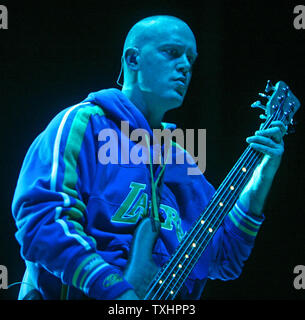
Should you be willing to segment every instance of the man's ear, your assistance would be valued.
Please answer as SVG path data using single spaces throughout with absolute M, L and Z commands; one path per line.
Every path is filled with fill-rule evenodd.
M 136 48 L 129 48 L 125 51 L 124 58 L 126 63 L 129 68 L 135 71 L 139 70 L 138 69 L 139 54 L 139 50 Z

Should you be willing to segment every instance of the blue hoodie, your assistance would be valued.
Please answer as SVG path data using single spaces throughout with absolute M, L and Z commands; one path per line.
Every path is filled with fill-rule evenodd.
M 123 153 L 129 154 L 136 143 L 121 133 L 121 121 L 128 121 L 130 132 L 135 129 L 145 129 L 152 138 L 153 133 L 143 114 L 118 89 L 108 89 L 92 93 L 81 103 L 65 109 L 58 114 L 35 140 L 30 147 L 23 162 L 12 205 L 12 210 L 17 226 L 16 237 L 21 246 L 21 254 L 27 265 L 24 282 L 32 285 L 23 285 L 20 297 L 34 286 L 40 291 L 44 299 L 59 299 L 64 296 L 69 299 L 80 299 L 85 296 L 95 299 L 113 299 L 133 287 L 123 278 L 123 272 L 127 262 L 134 231 L 138 223 L 143 217 L 151 215 L 152 191 L 152 181 L 157 180 L 163 166 L 144 163 L 102 163 L 100 156 L 115 141 L 118 146 L 118 159 Z M 163 170 L 163 182 L 158 201 L 160 207 L 161 231 L 153 251 L 153 258 L 158 266 L 162 266 L 169 258 L 193 223 L 202 212 L 216 191 L 203 175 L 188 175 L 186 169 L 195 165 L 186 160 L 184 164 L 175 164 L 174 160 Z M 186 281 L 181 294 L 182 299 L 200 299 L 206 279 L 236 279 L 240 274 L 244 263 L 250 253 L 263 218 L 253 217 L 237 202 L 216 233 Z M 112 134 L 116 140 L 101 138 L 102 129 L 111 129 Z M 184 150 L 172 147 L 173 159 L 182 152 L 186 158 L 191 156 Z M 163 123 L 163 128 L 174 129 L 174 125 Z

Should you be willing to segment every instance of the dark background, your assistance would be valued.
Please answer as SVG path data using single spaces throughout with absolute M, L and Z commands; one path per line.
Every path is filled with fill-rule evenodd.
M 0 30 L 0 54 L 1 162 L 0 264 L 8 267 L 9 283 L 21 281 L 25 266 L 19 254 L 19 247 L 14 236 L 16 230 L 10 207 L 21 164 L 28 148 L 33 140 L 59 111 L 82 100 L 89 92 L 115 86 L 120 69 L 120 57 L 124 39 L 131 26 L 144 17 L 157 14 L 169 14 L 179 17 L 188 23 L 197 37 L 199 56 L 195 68 L 191 85 L 183 107 L 167 114 L 165 121 L 176 122 L 179 128 L 207 128 L 207 165 L 206 176 L 217 187 L 244 150 L 246 137 L 252 134 L 259 126 L 259 110 L 250 109 L 250 105 L 258 98 L 257 93 L 263 91 L 267 80 L 287 82 L 301 102 L 305 101 L 304 83 L 305 65 L 305 30 L 295 30 L 293 26 L 293 9 L 297 2 L 289 1 L 131 1 L 85 1 L 79 2 L 62 0 L 38 2 L 28 1 L 0 1 L 0 3 L 7 6 L 9 14 L 9 30 Z M 266 219 L 257 238 L 255 247 L 239 279 L 227 282 L 209 281 L 202 299 L 305 299 L 305 290 L 296 290 L 293 286 L 293 270 L 296 265 L 305 265 L 304 248 L 305 241 L 304 192 L 304 112 L 301 108 L 295 117 L 298 121 L 295 134 L 285 137 L 285 154 L 265 208 Z M 16 299 L 19 286 L 15 286 L 5 291 L 1 289 L 1 298 L 6 299 Z

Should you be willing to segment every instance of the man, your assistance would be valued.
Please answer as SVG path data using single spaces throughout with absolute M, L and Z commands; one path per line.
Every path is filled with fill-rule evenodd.
M 14 198 L 12 208 L 18 229 L 16 236 L 21 246 L 21 253 L 27 265 L 24 281 L 19 298 L 23 297 L 34 288 L 39 291 L 43 299 L 80 299 L 85 296 L 94 299 L 142 299 L 143 295 L 132 279 L 132 274 L 142 274 L 141 267 L 126 271 L 135 228 L 144 217 L 152 216 L 159 221 L 160 233 L 152 252 L 154 263 L 160 267 L 167 261 L 189 228 L 211 199 L 215 190 L 202 175 L 189 177 L 186 172 L 186 164 L 166 164 L 156 165 L 151 162 L 141 164 L 125 163 L 103 163 L 105 156 L 102 152 L 109 141 L 102 138 L 101 132 L 111 132 L 120 156 L 130 153 L 134 143 L 121 132 L 120 124 L 126 120 L 131 130 L 145 129 L 150 135 L 155 128 L 172 128 L 169 124 L 162 123 L 163 116 L 167 111 L 181 106 L 191 79 L 192 67 L 197 56 L 197 49 L 194 35 L 186 23 L 172 16 L 155 16 L 142 19 L 128 33 L 123 50 L 122 65 L 124 73 L 123 90 L 109 89 L 90 94 L 82 103 L 64 110 L 56 116 L 32 144 L 23 163 Z M 266 154 L 234 207 L 214 236 L 212 241 L 188 278 L 180 294 L 181 299 L 199 299 L 207 278 L 228 280 L 238 277 L 252 249 L 256 235 L 263 220 L 262 213 L 264 203 L 281 160 L 285 127 L 281 122 L 274 122 L 272 128 L 259 131 L 247 140 L 254 149 Z M 147 139 L 148 155 L 154 142 Z M 150 279 L 143 278 L 143 283 L 148 284 Z

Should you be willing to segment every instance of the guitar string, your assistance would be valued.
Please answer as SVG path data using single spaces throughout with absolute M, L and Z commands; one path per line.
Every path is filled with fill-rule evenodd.
M 174 285 L 174 289 L 178 283 L 178 289 L 174 291 L 176 291 L 175 296 L 180 289 L 183 283 L 181 285 L 180 280 L 183 275 L 185 279 L 188 275 L 190 273 L 208 244 L 208 242 L 207 242 L 204 247 L 201 246 L 196 249 L 194 255 L 192 252 L 192 259 L 189 259 L 189 262 L 185 268 L 188 272 L 185 276 L 185 273 L 181 273 L 180 277 L 179 278 L 175 278 L 176 282 L 177 283 Z M 217 213 L 213 216 L 211 223 L 210 221 L 209 227 L 211 227 L 212 222 L 215 217 L 216 216 L 216 220 L 212 226 L 213 229 L 216 223 L 218 223 L 217 230 L 222 220 L 226 217 L 227 213 L 222 214 L 221 218 L 220 218 L 215 215 L 219 212 L 215 212 Z M 254 156 L 252 160 L 250 161 L 254 160 L 254 165 L 256 165 L 255 163 L 259 158 L 263 156 L 263 154 L 254 151 Z M 283 101 L 278 110 L 277 110 L 275 114 L 274 113 L 276 119 L 281 113 Z M 233 197 L 237 198 L 234 201 L 234 202 L 238 199 L 239 195 L 235 193 L 233 193 L 231 199 L 228 201 L 231 201 Z M 241 183 L 243 185 L 243 189 L 247 182 L 247 180 L 246 176 Z M 200 243 L 204 243 L 209 236 L 212 237 L 212 234 L 207 234 L 203 241 Z M 280 121 L 284 120 L 286 116 L 284 112 Z M 191 271 L 187 270 L 190 264 L 194 264 L 191 267 Z M 205 235 L 202 233 L 198 235 L 200 236 L 199 241 L 201 241 L 200 238 Z M 265 128 L 270 124 L 266 125 L 267 121 L 264 125 L 264 129 Z M 199 232 L 194 236 L 196 237 L 198 233 Z M 174 299 L 174 296 L 171 298 Z M 193 228 L 194 232 L 195 228 Z M 226 212 L 225 210 L 222 211 Z M 253 167 L 253 162 L 252 165 Z M 214 233 L 215 234 L 216 230 Z M 199 251 L 199 256 L 198 254 Z
M 208 225 L 205 226 L 212 229 L 214 233 L 204 233 L 200 228 L 194 236 L 193 234 L 193 239 L 189 242 L 191 243 L 195 242 L 203 244 L 203 246 L 196 246 L 197 250 L 190 246 L 188 249 L 188 255 L 193 257 L 190 259 L 184 259 L 183 263 L 184 267 L 184 272 L 179 274 L 181 275 L 175 278 L 176 282 L 174 285 L 172 283 L 172 290 L 178 285 L 179 287 L 179 282 L 182 276 L 186 278 L 189 273 L 193 269 L 189 270 L 190 265 L 194 265 L 200 257 L 198 254 L 202 249 L 203 251 L 209 242 L 206 242 L 209 237 L 211 238 L 216 232 L 217 228 L 219 227 L 221 222 L 226 215 L 226 212 L 228 212 L 228 208 L 231 209 L 231 204 L 234 205 L 234 203 L 238 197 L 238 196 L 235 192 L 229 200 L 225 199 L 226 205 L 220 209 L 222 209 L 221 216 L 216 218 L 216 221 L 213 220 L 220 210 L 218 205 L 214 210 L 214 215 Z M 234 182 L 235 187 L 237 184 L 239 189 L 243 184 L 243 186 L 248 182 L 245 176 L 242 177 L 240 175 L 239 180 L 241 178 L 242 182 L 238 181 Z M 257 160 L 257 157 L 253 157 L 255 158 L 251 160 Z M 218 226 L 216 228 L 215 226 L 218 222 Z M 202 236 L 205 238 L 201 241 Z M 175 292 L 179 292 L 178 288 Z M 187 264 L 184 263 L 187 261 Z M 198 236 L 199 233 L 199 238 Z M 166 289 L 165 292 L 166 294 Z
M 221 208 L 217 205 L 217 209 L 214 215 L 208 225 L 206 225 L 205 232 L 207 227 L 214 229 L 214 235 L 216 231 L 214 225 L 218 223 L 217 229 L 219 226 L 221 221 L 225 218 L 226 214 L 227 207 L 232 203 L 232 199 L 234 199 L 234 203 L 237 200 L 238 196 L 236 193 L 230 193 L 232 196 L 230 200 L 225 199 L 224 200 L 222 194 L 220 198 L 220 192 L 219 193 L 218 197 L 221 199 L 217 200 L 218 204 L 220 200 L 224 201 L 226 204 L 226 206 Z M 208 243 L 206 243 L 204 248 L 201 246 L 194 250 L 195 249 L 189 246 L 188 251 L 189 249 L 189 255 L 192 255 L 192 259 L 188 259 L 188 263 L 184 268 L 184 270 L 188 271 L 189 265 L 193 265 L 197 262 L 201 255 L 198 256 L 198 252 L 203 251 Z M 190 234 L 189 238 L 193 237 L 192 242 L 188 238 L 189 243 L 196 241 L 203 243 L 208 239 L 206 238 L 212 237 L 212 234 L 207 234 L 203 241 L 199 240 L 206 234 L 202 233 L 200 235 L 201 229 L 200 227 L 195 235 Z M 255 162 L 263 155 L 252 150 L 252 154 L 249 155 L 248 158 L 250 157 L 252 158 L 251 160 L 252 164 L 250 165 L 252 168 L 257 165 Z M 188 273 L 186 276 L 185 273 L 180 273 L 180 277 L 170 278 L 173 279 L 169 282 L 177 281 L 172 288 L 173 290 L 178 284 L 178 289 L 174 291 L 178 292 L 181 286 L 180 281 L 181 277 L 187 278 Z M 245 185 L 247 182 L 247 177 L 243 176 L 242 175 L 243 179 L 238 187 L 239 189 L 241 185 Z M 223 212 L 221 216 L 217 217 L 218 213 L 222 208 Z M 236 186 L 239 181 L 232 184 Z M 216 221 L 213 221 L 216 215 L 217 218 Z M 170 298 L 175 298 L 172 294 Z M 195 231 L 197 226 L 192 230 Z M 195 240 L 197 239 L 199 232 L 199 239 Z M 226 186 L 225 189 L 228 189 L 228 186 Z M 250 174 L 252 174 L 251 169 L 250 170 Z M 226 197 L 228 199 L 228 193 Z M 166 293 L 167 288 L 164 292 Z M 268 124 L 264 126 L 266 127 L 268 125 Z M 240 177 L 237 178 L 240 180 Z M 246 161 L 248 162 L 248 159 Z
M 226 216 L 228 211 L 231 210 L 230 205 L 234 205 L 239 196 L 235 193 L 229 201 L 223 210 L 220 217 L 217 218 L 216 221 L 212 221 L 209 225 L 210 228 L 212 228 L 213 232 L 208 234 L 205 234 L 198 231 L 200 237 L 196 234 L 193 242 L 195 241 L 203 244 L 195 250 L 191 246 L 190 250 L 189 255 L 192 255 L 192 259 L 185 259 L 184 261 L 188 260 L 188 263 L 184 267 L 184 272 L 180 274 L 180 276 L 176 278 L 176 283 L 172 287 L 175 288 L 175 292 L 179 292 L 181 286 L 179 282 L 182 277 L 186 278 L 191 271 L 192 271 L 193 267 L 201 256 L 201 252 L 207 247 L 209 239 L 215 234 L 222 221 Z M 241 183 L 242 187 L 246 186 L 247 181 L 245 178 Z M 204 239 L 200 238 L 204 237 Z
M 201 253 L 198 256 L 198 252 L 203 252 L 208 243 L 206 243 L 204 247 L 200 246 L 195 250 L 191 247 L 189 255 L 192 255 L 192 259 L 185 259 L 184 262 L 188 260 L 187 265 L 183 268 L 188 272 L 186 276 L 185 273 L 180 273 L 180 277 L 171 278 L 173 279 L 170 282 L 176 281 L 172 289 L 178 285 L 178 289 L 174 291 L 177 293 L 180 289 L 182 285 L 180 281 L 181 277 L 187 277 L 200 257 Z M 232 203 L 233 198 L 235 203 L 239 195 L 235 192 L 234 194 L 230 193 L 232 196 L 230 200 L 219 198 L 223 201 L 227 203 L 225 208 L 221 207 L 217 204 L 217 209 L 209 224 L 205 227 L 205 232 L 207 227 L 214 229 L 214 235 L 216 231 L 214 226 L 218 223 L 217 229 L 218 228 L 222 220 L 226 217 L 227 207 L 231 206 L 230 202 Z M 207 233 L 203 241 L 200 238 L 206 234 L 200 232 L 203 231 L 199 229 L 193 237 L 193 240 L 189 242 L 200 241 L 204 243 L 209 236 L 212 237 L 211 233 Z M 252 174 L 251 170 L 256 166 L 256 161 L 263 155 L 251 149 L 253 153 L 247 158 L 252 157 L 251 161 L 250 170 L 251 174 Z M 241 185 L 245 186 L 247 182 L 247 176 L 238 176 L 238 181 L 242 177 L 242 181 L 234 182 L 233 185 L 237 185 L 237 183 L 241 183 L 238 187 L 239 189 Z M 217 217 L 218 211 L 224 210 L 221 216 Z M 188 269 L 190 264 L 193 265 L 190 271 L 186 269 Z M 195 240 L 198 234 L 199 232 L 199 239 Z M 216 215 L 216 221 L 213 221 L 215 217 Z M 171 298 L 174 298 L 174 295 L 171 295 Z M 265 129 L 266 128 L 269 124 L 265 125 Z M 198 227 L 196 226 L 193 231 Z M 167 288 L 164 292 L 166 293 Z M 189 239 L 191 237 L 191 233 L 190 235 Z M 169 295 L 166 297 L 166 300 Z
M 172 261 L 174 261 L 176 256 L 179 254 L 181 257 L 182 253 L 178 251 L 182 251 L 184 249 L 183 255 L 184 254 L 190 249 L 184 247 L 185 243 L 191 243 L 190 238 L 193 236 L 191 232 L 186 239 L 185 238 L 184 242 L 179 249 L 175 254 Z M 157 291 L 154 295 L 158 294 L 158 291 L 164 289 L 164 284 L 165 284 L 167 279 L 168 279 L 168 274 L 166 277 L 165 275 L 166 273 L 170 274 L 174 273 L 172 271 L 168 271 L 168 269 L 172 266 L 168 266 L 168 268 L 161 271 L 163 271 L 159 276 L 159 277 L 164 279 L 164 283 L 163 285 L 159 287 Z M 211 211 L 210 208 L 210 207 L 214 205 L 214 201 L 212 201 L 212 202 L 205 211 L 206 213 L 209 209 L 209 215 L 206 217 L 203 218 L 207 220 L 211 214 L 213 214 L 214 207 Z M 194 231 L 200 225 L 198 221 L 196 221 L 195 225 L 191 229 Z M 205 230 L 202 231 L 206 231 L 209 226 L 209 224 L 205 224 L 204 226 Z M 179 258 L 174 267 L 172 267 L 172 270 L 176 269 Z M 217 196 L 217 193 L 215 197 L 212 198 L 217 199 L 218 195 Z M 202 220 L 202 216 L 199 220 L 201 221 Z M 220 190 L 218 191 L 223 191 L 221 190 Z M 168 286 L 165 289 L 166 290 Z
M 220 194 L 222 190 L 227 181 L 226 180 L 228 180 L 232 177 L 231 176 L 235 174 L 234 169 L 236 170 L 236 169 L 245 158 L 247 155 L 247 158 L 252 155 L 247 154 L 248 150 L 240 159 L 234 167 L 231 174 L 228 175 L 228 176 L 223 183 L 223 187 L 217 192 Z M 268 121 L 265 122 L 264 127 L 266 127 L 269 125 L 268 122 L 270 123 L 273 120 L 272 117 L 269 117 Z M 159 286 L 159 289 L 154 293 L 154 297 L 156 295 L 161 288 Z M 152 289 L 151 291 L 150 289 L 147 295 L 149 295 L 151 292 L 154 288 L 150 288 Z M 210 212 L 210 213 L 208 217 L 207 218 L 210 216 L 215 208 Z M 165 281 L 166 281 L 169 276 L 170 275 L 168 275 Z M 191 237 L 191 234 L 190 234 L 188 238 Z M 197 231 L 197 234 L 194 236 L 196 237 L 198 233 Z M 176 269 L 176 265 L 175 267 L 172 269 Z M 255 157 L 256 154 L 254 154 L 254 157 Z M 219 209 L 219 206 L 216 207 Z M 169 274 L 172 274 L 170 271 Z M 217 198 L 218 194 L 215 198 Z M 213 219 L 215 216 L 214 214 Z M 195 229 L 196 227 L 192 228 Z M 198 251 L 199 249 L 195 250 Z M 162 275 L 161 273 L 160 278 Z M 175 259 L 174 257 L 173 261 Z M 191 263 L 191 261 L 188 262 Z M 168 271 L 166 270 L 165 270 L 163 271 Z M 244 175 L 243 177 L 245 177 Z M 173 278 L 172 280 L 174 280 Z
M 189 261 L 188 265 L 187 263 L 186 269 L 190 267 L 188 266 L 192 263 L 191 270 L 187 270 L 188 272 L 187 274 L 183 273 L 180 276 L 176 281 L 176 285 L 175 283 L 174 288 L 178 285 L 176 292 L 180 292 L 179 291 L 183 283 L 180 282 L 181 277 L 184 277 L 184 281 L 188 275 L 192 270 L 194 266 L 195 265 L 208 244 L 209 239 L 203 248 L 202 246 L 198 248 L 193 255 L 193 259 Z M 283 112 L 281 121 L 287 120 L 286 114 L 284 113 Z M 219 220 L 217 218 L 212 227 L 214 228 L 215 224 L 219 223 L 218 224 L 217 229 L 220 225 Z M 226 213 L 221 217 L 220 222 L 225 218 L 227 214 Z M 237 199 L 233 201 L 236 201 L 238 198 L 238 194 L 237 196 L 236 193 L 233 196 Z M 202 242 L 203 243 L 205 242 L 209 235 L 209 233 Z M 261 157 L 264 156 L 260 153 L 256 153 Z M 246 181 L 241 182 L 245 185 L 246 185 L 247 181 Z M 200 237 L 204 236 L 204 234 L 201 234 Z M 258 159 L 254 159 L 255 162 Z M 289 112 L 292 110 L 290 108 Z M 212 223 L 211 221 L 210 226 Z M 278 112 L 281 113 L 281 112 L 282 111 Z M 212 235 L 209 236 L 212 237 Z M 174 297 L 171 298 L 174 299 Z M 198 254 L 199 251 L 199 256 Z
M 186 265 L 185 267 L 185 263 L 187 260 L 186 258 L 181 261 L 182 254 L 182 250 L 184 250 L 183 254 L 184 256 L 187 252 L 190 256 L 192 253 L 190 248 L 190 244 L 194 241 L 194 239 L 197 235 L 196 233 L 195 235 L 191 233 L 188 237 L 184 244 L 183 243 L 182 248 L 181 252 L 178 251 L 176 255 L 179 253 L 180 257 L 181 258 L 176 260 L 178 261 L 175 261 L 176 257 L 174 255 L 172 262 L 176 264 L 173 266 L 169 266 L 169 268 L 172 267 L 172 270 L 167 271 L 169 272 L 163 272 L 163 275 L 160 275 L 160 278 L 164 279 L 164 283 L 163 286 L 158 289 L 154 294 L 154 296 L 160 293 L 161 290 L 161 297 L 168 288 L 172 283 L 175 279 L 174 280 L 171 276 L 171 280 L 170 283 L 166 283 L 166 282 L 171 274 L 172 275 L 175 269 L 177 269 L 177 264 L 180 262 L 184 267 L 184 272 L 187 267 Z M 211 226 L 211 224 L 205 224 L 204 227 L 205 229 L 201 231 L 206 233 L 207 228 Z M 199 225 L 200 226 L 196 220 L 196 224 L 194 228 L 192 228 L 194 232 L 196 228 L 197 230 Z M 186 248 L 185 243 L 189 244 Z M 164 284 L 167 284 L 165 288 Z M 213 211 L 210 211 L 213 213 L 214 209 Z M 207 220 L 208 216 L 207 218 L 204 218 Z M 193 238 L 191 241 L 192 236 Z
M 163 270 L 163 273 L 167 271 L 170 267 L 170 265 L 164 267 L 166 268 Z M 156 285 L 152 287 L 149 291 L 147 295 L 148 296 L 151 292 L 156 286 Z M 234 195 L 237 199 L 238 198 L 238 194 L 236 197 L 236 193 L 237 192 L 233 193 L 232 197 L 234 197 Z M 263 129 L 265 126 L 265 128 L 267 127 L 266 123 L 269 121 L 266 121 L 263 126 Z M 194 261 L 194 260 L 189 259 L 191 260 L 189 262 L 188 265 Z M 195 227 L 191 229 L 194 231 L 197 228 Z M 199 252 L 198 251 L 201 249 L 197 249 L 195 254 Z M 255 153 L 257 156 L 257 154 L 261 156 L 263 156 L 259 153 Z M 243 181 L 242 183 L 246 184 L 247 181 Z M 283 100 L 280 107 L 281 107 L 284 102 Z M 183 246 L 178 246 L 180 247 L 179 249 L 183 248 Z M 243 180 L 247 180 L 247 177 L 243 176 L 246 178 Z M 284 116 L 283 116 L 282 120 L 286 117 Z M 186 238 L 190 238 L 190 237 L 191 233 L 188 237 Z M 280 108 L 276 111 L 279 112 L 277 111 L 282 109 Z M 272 119 L 272 117 L 269 117 L 269 119 Z M 254 162 L 257 160 L 256 158 Z M 218 222 L 216 219 L 216 223 Z M 222 220 L 224 218 L 223 216 Z M 254 157 L 255 159 L 255 154 Z M 234 167 L 232 170 L 233 171 Z M 215 216 L 214 214 L 214 216 L 213 219 Z M 175 265 L 175 267 L 174 270 L 176 267 Z M 173 273 L 168 273 L 171 274 Z M 271 123 L 271 120 L 270 121 Z M 224 186 L 224 183 L 223 184 Z M 218 208 L 219 210 L 219 207 Z M 225 215 L 226 217 L 226 214 Z M 198 258 L 197 259 L 198 261 Z M 161 270 L 162 272 L 162 269 Z M 181 279 L 181 276 L 180 277 Z M 181 285 L 180 286 L 181 288 Z M 155 294 L 156 296 L 156 293 Z
M 247 154 L 244 154 L 241 158 L 242 161 L 238 161 L 238 163 L 234 166 L 236 167 L 240 166 L 240 162 L 242 162 Z M 233 174 L 234 176 L 234 167 L 232 171 L 231 172 L 231 176 L 229 173 L 229 175 L 225 181 L 230 179 Z M 163 273 L 160 274 L 160 277 L 164 278 L 164 273 L 166 273 L 167 270 L 163 270 Z M 223 187 L 225 183 L 223 183 L 221 187 L 218 191 L 218 193 L 220 193 L 224 187 Z M 213 205 L 213 200 L 212 203 L 210 205 L 206 210 L 209 210 L 209 208 L 210 207 Z M 209 215 L 213 214 L 213 210 L 211 211 L 210 211 Z M 189 238 L 193 235 L 191 234 L 187 237 Z M 191 241 L 187 240 L 183 242 L 189 242 Z M 192 228 L 194 230 L 197 226 Z M 179 251 L 175 254 L 177 255 L 179 252 Z M 162 289 L 160 287 L 158 291 Z M 209 217 L 209 216 L 205 218 L 208 219 Z M 168 275 L 165 279 L 167 280 Z M 172 274 L 172 272 L 168 272 L 171 274 Z M 216 199 L 217 197 L 218 196 L 214 197 Z M 183 247 L 179 249 L 183 249 Z M 176 264 L 175 267 L 173 268 L 176 268 Z M 207 227 L 207 225 L 204 226 Z M 197 224 L 198 226 L 198 221 Z M 154 289 L 153 287 L 152 289 Z M 217 196 L 217 193 L 216 194 Z M 163 286 L 164 288 L 164 285 Z
M 164 282 L 164 284 L 168 277 L 169 276 L 163 277 L 167 270 L 163 270 L 163 275 L 162 272 L 159 276 L 161 279 L 161 277 L 165 279 Z M 190 238 L 192 235 L 192 233 L 190 233 L 187 238 L 189 239 L 186 239 L 185 239 L 184 243 L 190 243 L 189 237 Z M 194 227 L 192 227 L 193 232 L 199 225 L 200 225 L 198 221 L 197 220 Z M 185 249 L 183 255 L 188 249 L 189 248 L 184 248 L 184 244 L 182 244 L 181 248 L 179 248 L 181 252 L 181 249 Z M 211 214 L 213 214 L 213 210 L 215 210 L 213 209 L 210 211 L 209 212 L 209 216 L 205 217 L 205 219 L 208 219 Z M 213 200 L 212 202 L 205 211 L 205 212 L 209 210 L 209 207 L 210 207 L 214 204 Z M 209 225 L 205 224 L 205 230 L 202 231 L 206 231 L 206 230 Z M 164 289 L 160 287 L 159 287 L 158 291 L 154 294 L 157 294 L 159 290 Z M 178 249 L 178 252 L 174 255 L 180 254 L 181 256 L 181 254 Z M 177 263 L 176 264 L 172 269 L 176 269 Z M 213 198 L 217 199 L 217 195 L 218 197 L 217 193 L 216 196 Z M 175 258 L 173 256 L 173 262 Z M 172 274 L 172 272 L 169 272 L 169 274 Z M 203 219 L 199 219 L 200 221 Z M 218 190 L 221 191 L 223 190 Z M 222 185 L 224 185 L 223 183 Z M 168 267 L 170 267 L 169 265 Z M 154 289 L 153 287 L 152 289 Z M 164 288 L 164 285 L 163 286 Z
M 192 260 L 191 258 L 184 259 L 183 264 L 181 264 L 184 265 L 183 271 L 185 272 L 181 273 L 179 277 L 172 278 L 171 284 L 170 282 L 167 287 L 168 287 L 176 280 L 176 285 L 175 283 L 172 287 L 172 291 L 173 290 L 180 280 L 180 278 L 185 274 L 183 273 L 188 272 L 188 268 L 191 263 L 193 262 L 196 257 L 197 253 L 202 247 L 202 246 L 193 248 L 192 246 L 189 246 L 186 250 L 189 256 L 192 256 Z M 203 242 L 200 238 L 206 234 L 200 230 L 202 228 L 195 228 L 198 229 L 197 232 L 193 237 L 192 239 L 193 240 L 189 239 L 189 243 L 198 242 L 204 243 L 204 241 L 213 234 L 209 233 L 205 236 Z M 213 225 L 213 218 L 214 220 L 216 214 L 220 211 L 219 209 L 219 205 L 215 205 L 215 209 L 211 211 L 215 213 L 210 222 L 210 223 L 205 226 L 205 230 L 208 228 L 212 228 L 214 234 L 216 233 L 215 226 L 215 222 Z M 231 199 L 235 197 L 233 195 L 230 200 L 225 199 L 226 205 L 220 209 L 224 210 L 231 205 Z M 239 183 L 235 181 L 234 185 L 236 186 Z M 222 220 L 218 218 L 218 219 L 216 223 Z M 166 293 L 167 288 L 164 291 L 165 295 Z M 242 185 L 244 181 L 243 180 L 240 184 Z M 196 236 L 197 238 L 199 233 L 199 239 L 198 237 L 196 241 Z M 190 237 L 191 239 L 191 234 L 190 233 Z M 187 262 L 186 266 L 185 262 Z M 239 184 L 238 189 L 240 186 Z M 243 178 L 245 178 L 244 175 Z M 246 179 L 241 179 L 244 180 Z M 177 268 L 172 268 L 175 269 Z

